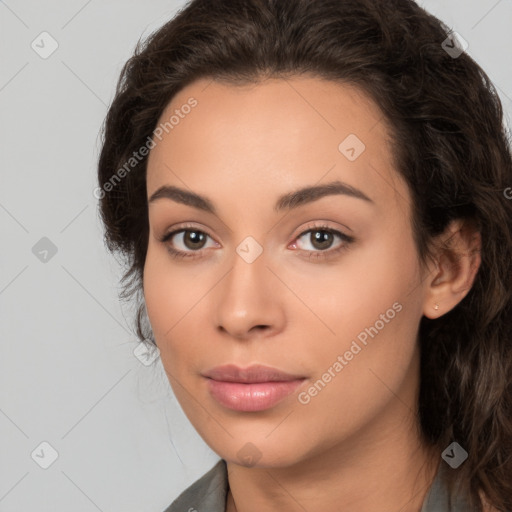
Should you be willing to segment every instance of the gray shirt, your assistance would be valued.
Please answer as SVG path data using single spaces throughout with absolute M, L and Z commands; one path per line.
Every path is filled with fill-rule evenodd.
M 225 512 L 227 493 L 229 488 L 226 462 L 222 459 L 206 473 L 181 493 L 164 512 Z M 450 507 L 448 492 L 444 484 L 443 476 L 445 471 L 449 470 L 447 465 L 442 460 L 439 469 L 424 501 L 421 512 L 472 512 L 463 496 L 452 496 L 452 502 Z

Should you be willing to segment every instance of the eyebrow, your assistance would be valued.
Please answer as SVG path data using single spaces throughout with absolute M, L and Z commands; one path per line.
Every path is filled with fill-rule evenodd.
M 313 186 L 304 187 L 280 196 L 274 206 L 274 211 L 278 213 L 283 210 L 289 210 L 294 209 L 317 200 L 326 196 L 335 195 L 343 195 L 363 200 L 368 203 L 375 204 L 364 192 L 346 183 L 337 180 L 326 184 Z M 157 189 L 151 196 L 148 202 L 151 203 L 161 198 L 165 198 L 217 215 L 216 209 L 211 201 L 205 197 L 193 192 L 173 186 L 164 185 Z

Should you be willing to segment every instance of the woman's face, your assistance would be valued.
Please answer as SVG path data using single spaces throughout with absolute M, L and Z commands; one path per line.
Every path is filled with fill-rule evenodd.
M 202 79 L 187 86 L 170 103 L 160 119 L 158 133 L 148 159 L 147 184 L 150 235 L 144 273 L 144 293 L 149 317 L 168 379 L 187 417 L 210 447 L 223 458 L 241 465 L 284 466 L 337 449 L 347 455 L 395 436 L 415 422 L 419 367 L 417 332 L 420 319 L 431 304 L 426 304 L 426 280 L 421 272 L 412 236 L 410 195 L 405 183 L 393 168 L 386 127 L 379 108 L 355 88 L 308 76 L 241 87 Z M 269 366 L 299 378 L 287 383 L 262 384 L 263 375 L 253 377 L 260 384 L 234 383 L 219 382 L 204 376 L 214 368 L 228 363 L 244 369 L 255 364 Z M 205 199 L 200 203 L 189 199 L 193 194 Z M 170 253 L 173 249 L 184 256 L 178 259 Z

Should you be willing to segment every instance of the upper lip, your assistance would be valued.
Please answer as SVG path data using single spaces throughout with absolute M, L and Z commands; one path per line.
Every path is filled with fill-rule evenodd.
M 217 381 L 248 383 L 291 381 L 306 378 L 303 376 L 290 374 L 275 368 L 262 365 L 253 365 L 246 368 L 241 368 L 232 364 L 218 366 L 211 369 L 202 375 Z

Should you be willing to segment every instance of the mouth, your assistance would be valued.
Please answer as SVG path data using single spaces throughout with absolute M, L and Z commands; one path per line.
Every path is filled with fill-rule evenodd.
M 292 374 L 270 367 L 255 365 L 245 369 L 239 368 L 233 364 L 214 368 L 202 375 L 207 379 L 207 385 L 211 396 L 221 405 L 232 410 L 249 412 L 250 411 L 262 411 L 273 407 L 283 400 L 292 393 L 305 381 L 306 377 Z

